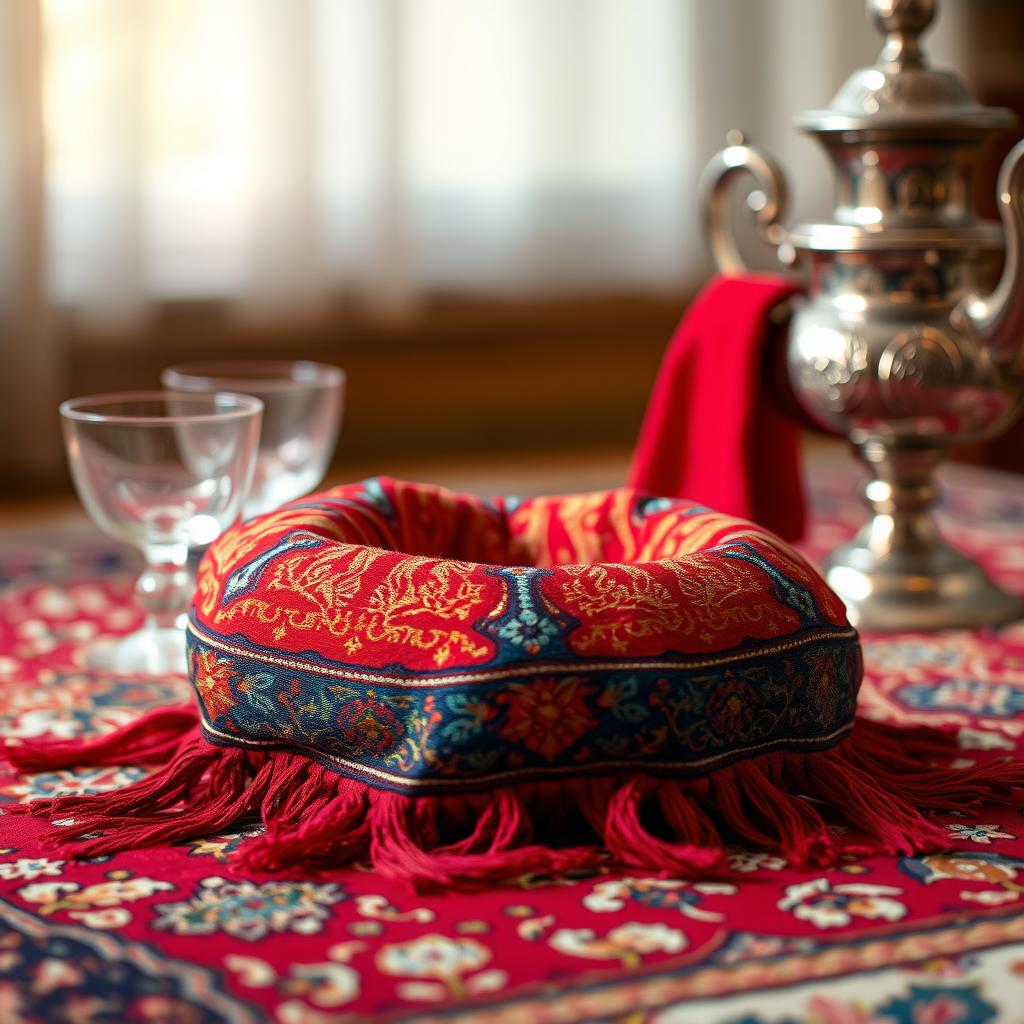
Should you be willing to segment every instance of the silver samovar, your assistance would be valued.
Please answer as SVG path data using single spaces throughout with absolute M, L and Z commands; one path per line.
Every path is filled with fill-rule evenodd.
M 802 410 L 821 428 L 847 436 L 872 473 L 864 492 L 873 516 L 855 538 L 829 556 L 825 573 L 860 628 L 887 630 L 969 627 L 1008 621 L 1022 615 L 1022 601 L 998 588 L 975 562 L 943 541 L 929 513 L 936 494 L 933 473 L 952 444 L 989 438 L 1007 427 L 1020 411 L 1024 390 L 1024 280 L 1022 276 L 1024 142 L 1019 143 L 1003 163 L 997 186 L 1002 225 L 977 219 L 972 199 L 973 179 L 989 139 L 1016 121 L 1011 111 L 978 105 L 956 74 L 929 67 L 918 41 L 934 16 L 935 0 L 867 0 L 868 14 L 886 38 L 876 65 L 854 72 L 827 109 L 799 114 L 795 124 L 823 144 L 837 179 L 833 220 L 784 228 L 785 182 L 775 162 L 737 136 L 711 161 L 702 180 L 708 235 L 721 271 L 746 270 L 731 232 L 727 195 L 735 175 L 752 175 L 755 184 L 747 199 L 760 233 L 787 266 L 802 258 L 809 270 L 808 296 L 794 307 L 788 346 L 788 377 Z

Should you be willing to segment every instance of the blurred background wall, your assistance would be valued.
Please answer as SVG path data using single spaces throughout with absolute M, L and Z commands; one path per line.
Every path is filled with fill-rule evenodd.
M 155 385 L 162 366 L 188 357 L 302 356 L 333 362 L 349 370 L 349 399 L 338 458 L 341 466 L 508 451 L 576 450 L 632 443 L 664 342 L 693 292 L 710 272 L 695 199 L 697 176 L 730 127 L 740 127 L 784 162 L 793 188 L 792 218 L 828 215 L 831 187 L 824 157 L 789 125 L 792 113 L 825 104 L 851 69 L 872 61 L 880 45 L 857 0 L 169 0 L 0 0 L 0 490 L 10 494 L 63 485 L 55 403 L 73 394 Z M 1023 13 L 1017 0 L 946 0 L 929 46 L 936 63 L 959 65 L 986 100 L 1022 106 Z

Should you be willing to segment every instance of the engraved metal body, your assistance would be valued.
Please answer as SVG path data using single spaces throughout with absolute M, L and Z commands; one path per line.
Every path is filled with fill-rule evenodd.
M 736 176 L 751 175 L 756 185 L 748 199 L 762 237 L 788 266 L 798 259 L 810 270 L 807 297 L 794 308 L 788 351 L 788 374 L 804 412 L 821 428 L 847 436 L 873 475 L 864 492 L 873 516 L 852 542 L 833 553 L 826 566 L 827 580 L 845 601 L 855 626 L 880 630 L 933 629 L 999 623 L 1022 615 L 1022 601 L 998 588 L 974 562 L 944 542 L 932 522 L 933 473 L 951 444 L 987 438 L 1006 428 L 1019 413 L 1024 395 L 1024 281 L 1020 281 L 1024 210 L 1024 141 L 1005 160 L 997 186 L 1002 225 L 977 219 L 972 200 L 973 176 L 990 136 L 1014 124 L 1010 111 L 977 105 L 956 74 L 929 67 L 917 40 L 934 15 L 935 0 L 867 0 L 868 13 L 887 38 L 877 63 L 852 75 L 826 110 L 800 114 L 796 124 L 821 142 L 833 165 L 837 199 L 831 221 L 783 228 L 784 177 L 771 159 L 737 137 L 707 165 L 702 184 L 708 239 L 722 271 L 745 269 L 732 238 L 726 195 Z

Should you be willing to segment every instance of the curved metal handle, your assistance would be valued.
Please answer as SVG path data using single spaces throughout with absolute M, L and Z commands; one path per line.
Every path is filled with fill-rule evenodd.
M 777 257 L 784 266 L 792 266 L 796 259 L 796 253 L 788 242 L 786 230 L 780 223 L 785 210 L 788 192 L 783 172 L 773 159 L 757 148 L 747 145 L 742 133 L 732 130 L 727 136 L 727 147 L 715 155 L 704 168 L 698 183 L 698 191 L 704 215 L 705 234 L 719 270 L 725 273 L 737 273 L 749 270 L 738 249 L 732 229 L 729 206 L 730 188 L 735 177 L 744 172 L 752 177 L 755 185 L 747 194 L 747 205 L 754 215 L 759 237 L 768 245 L 775 248 Z
M 984 297 L 973 294 L 966 296 L 953 311 L 952 322 L 955 328 L 961 327 L 965 318 L 984 342 L 997 362 L 1017 376 L 1024 372 L 1024 282 L 1021 277 L 1024 261 L 1024 139 L 1016 144 L 1005 159 L 999 173 L 997 188 L 999 210 L 1005 237 L 1005 258 L 1002 274 L 993 292 Z

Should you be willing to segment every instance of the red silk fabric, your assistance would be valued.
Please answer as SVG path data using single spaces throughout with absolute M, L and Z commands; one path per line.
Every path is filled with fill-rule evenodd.
M 767 275 L 715 278 L 693 302 L 669 342 L 646 412 L 628 478 L 629 485 L 651 493 L 683 497 L 703 503 L 723 513 L 751 520 L 790 540 L 798 539 L 804 531 L 804 501 L 799 465 L 799 430 L 773 394 L 764 365 L 769 312 L 799 290 L 791 280 Z

